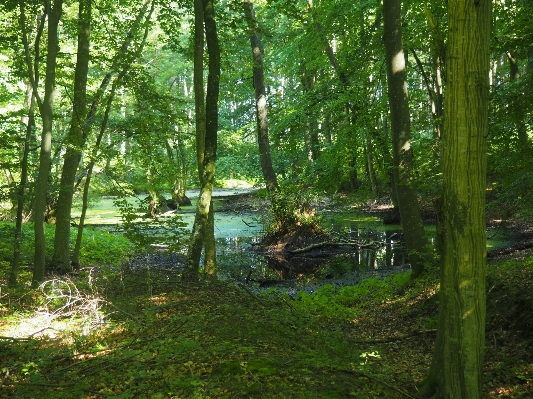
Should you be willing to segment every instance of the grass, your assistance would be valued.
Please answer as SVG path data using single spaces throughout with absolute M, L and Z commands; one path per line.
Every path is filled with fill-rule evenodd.
M 3 339 L 1 343 L 3 384 L 1 397 L 42 398 L 275 398 L 331 398 L 393 396 L 397 390 L 381 384 L 377 375 L 372 378 L 368 358 L 338 326 L 323 323 L 308 314 L 299 312 L 286 300 L 251 294 L 245 289 L 217 282 L 203 282 L 196 284 L 161 284 L 148 295 L 142 294 L 143 290 L 108 288 L 108 298 L 100 298 L 99 319 L 107 324 L 96 326 L 95 317 L 80 311 L 75 317 L 93 325 L 90 332 L 83 333 L 83 321 L 59 331 L 60 327 L 26 338 Z M 44 299 L 54 291 L 46 288 L 34 294 L 47 303 L 46 314 L 56 315 L 65 309 L 65 302 L 53 303 Z M 146 281 L 146 275 L 129 276 L 127 283 Z M 86 293 L 80 304 L 96 297 L 96 291 L 91 299 Z M 62 317 L 64 323 L 73 319 L 73 314 Z
M 240 286 L 214 281 L 183 283 L 175 272 L 145 269 L 133 271 L 118 267 L 134 249 L 124 238 L 96 230 L 88 230 L 84 243 L 84 270 L 71 276 L 51 277 L 37 290 L 30 290 L 31 269 L 26 264 L 22 269 L 18 289 L 7 290 L 6 285 L 12 246 L 9 240 L 12 229 L 8 224 L 0 226 L 0 368 L 0 398 L 90 399 L 115 398 L 418 398 L 416 385 L 427 373 L 432 357 L 438 306 L 438 280 L 431 275 L 407 285 L 409 274 L 399 274 L 383 280 L 370 279 L 356 286 L 339 288 L 328 285 L 312 295 L 302 294 L 294 300 L 273 293 L 255 294 Z M 489 265 L 487 279 L 487 335 L 483 398 L 533 398 L 533 286 L 533 255 L 522 255 Z M 32 249 L 32 226 L 25 226 L 23 252 L 28 263 Z M 50 242 L 53 229 L 46 234 Z

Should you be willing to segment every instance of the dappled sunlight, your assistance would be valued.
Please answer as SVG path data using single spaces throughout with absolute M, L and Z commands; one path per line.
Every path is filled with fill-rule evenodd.
M 351 320 L 351 323 L 355 324 L 364 322 L 386 314 L 393 314 L 402 309 L 405 314 L 405 309 L 412 309 L 419 306 L 423 306 L 425 302 L 439 293 L 440 285 L 437 281 L 425 286 L 421 292 L 414 296 L 408 295 L 393 294 L 389 297 L 385 298 L 378 298 L 377 303 L 373 303 L 376 301 L 371 294 L 367 297 L 364 298 L 365 308 L 365 317 L 358 317 Z
M 80 334 L 85 336 L 103 326 L 108 315 L 101 306 L 107 301 L 95 293 L 91 294 L 81 291 L 73 280 L 64 277 L 51 279 L 42 283 L 38 289 L 38 296 L 40 304 L 34 312 L 13 315 L 0 325 L 0 335 L 18 340 L 24 340 L 45 337 L 53 339 L 60 338 L 66 334 Z
M 395 55 L 394 56 L 392 60 L 392 73 L 394 74 L 405 71 L 405 59 L 403 51 L 404 50 L 400 51 Z
M 409 140 L 403 143 L 400 149 L 400 151 L 405 152 L 407 152 L 411 150 L 411 141 Z
M 146 300 L 156 305 L 163 305 L 168 303 L 171 301 L 176 301 L 180 299 L 175 297 L 171 298 L 170 299 L 168 295 L 157 295 L 146 298 L 148 299 Z

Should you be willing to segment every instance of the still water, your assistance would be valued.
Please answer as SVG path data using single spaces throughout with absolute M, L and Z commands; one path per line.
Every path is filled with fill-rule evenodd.
M 392 273 L 408 269 L 401 230 L 389 230 L 381 231 L 363 226 L 353 230 L 350 226 L 344 226 L 343 239 L 363 243 L 380 243 L 374 248 L 361 248 L 354 246 L 348 247 L 341 253 L 326 256 L 303 254 L 288 256 L 275 255 L 256 250 L 256 245 L 262 239 L 260 234 L 249 236 L 245 235 L 221 238 L 217 240 L 218 250 L 217 261 L 221 278 L 242 282 L 252 282 L 264 287 L 274 285 L 302 285 L 317 283 L 329 283 L 343 284 L 355 283 L 365 277 L 372 276 L 385 276 Z

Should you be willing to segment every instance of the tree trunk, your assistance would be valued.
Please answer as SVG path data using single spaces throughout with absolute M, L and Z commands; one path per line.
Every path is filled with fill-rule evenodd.
M 23 151 L 23 155 L 21 163 L 21 173 L 20 182 L 17 188 L 17 196 L 16 219 L 14 238 L 14 245 L 13 258 L 11 264 L 11 269 L 9 281 L 9 287 L 16 287 L 17 283 L 20 261 L 21 233 L 23 217 L 25 191 L 27 182 L 28 170 L 28 161 L 30 149 L 30 143 L 31 137 L 35 129 L 35 117 L 34 113 L 35 107 L 35 98 L 32 86 L 28 83 L 26 101 L 30 100 L 26 105 L 28 108 L 28 114 Z
M 59 50 L 58 27 L 62 13 L 63 0 L 53 0 L 53 4 L 48 0 L 47 4 L 48 24 L 48 36 L 45 79 L 45 92 L 43 101 L 40 107 L 42 122 L 42 132 L 38 174 L 35 189 L 34 216 L 35 249 L 34 254 L 34 267 L 32 283 L 32 287 L 36 287 L 44 280 L 45 264 L 45 231 L 44 227 L 48 188 L 48 184 L 51 162 L 51 153 L 54 97 L 55 91 L 55 74 L 57 54 Z
M 412 277 L 418 277 L 424 270 L 424 263 L 432 261 L 428 248 L 428 242 L 425 233 L 414 183 L 410 127 L 410 120 L 406 76 L 406 68 L 402 41 L 401 24 L 401 0 L 384 0 L 384 36 L 387 64 L 388 87 L 389 101 L 391 113 L 391 122 L 394 172 L 394 179 L 402 226 L 412 269 Z
M 109 117 L 110 109 L 118 87 L 122 81 L 134 59 L 129 59 L 122 69 L 113 83 L 108 98 L 103 120 L 100 126 L 100 131 L 93 149 L 93 153 L 89 163 L 82 197 L 82 207 L 75 245 L 72 256 L 72 266 L 76 268 L 79 266 L 79 259 L 84 227 L 84 223 L 88 202 L 88 196 L 96 155 L 104 135 Z M 114 73 L 125 56 L 127 50 L 130 45 L 151 0 L 146 0 L 127 36 L 121 47 L 121 51 L 115 58 L 110 72 L 105 75 L 97 91 L 92 100 L 90 108 L 84 124 L 83 141 L 91 129 L 102 98 L 108 85 L 111 81 Z M 141 44 L 137 47 L 136 58 L 141 54 L 146 42 L 150 25 L 150 19 L 155 9 L 155 5 L 153 2 L 151 8 L 146 17 L 144 23 L 144 36 Z
M 258 26 L 253 5 L 253 0 L 244 0 L 244 10 L 250 33 L 250 42 L 252 51 L 253 63 L 253 82 L 255 90 L 257 129 L 258 145 L 259 149 L 261 166 L 267 189 L 269 193 L 275 192 L 278 187 L 277 177 L 272 165 L 269 136 L 268 125 L 267 103 L 263 67 L 263 49 L 260 36 L 257 32 Z
M 107 101 L 106 107 L 98 136 L 92 151 L 92 155 L 88 165 L 84 188 L 83 191 L 81 215 L 78 226 L 77 236 L 74 249 L 72 256 L 72 266 L 77 269 L 79 266 L 79 259 L 83 234 L 86 213 L 88 206 L 88 199 L 90 184 L 92 178 L 95 161 L 97 157 L 97 153 L 100 147 L 108 122 L 113 100 L 115 96 L 116 90 L 122 79 L 125 74 L 124 70 L 114 81 L 109 95 Z
M 437 337 L 432 365 L 428 376 L 422 385 L 422 392 L 439 398 L 470 399 L 482 398 L 482 372 L 485 338 L 486 288 L 486 246 L 485 201 L 487 156 L 489 69 L 489 53 L 491 18 L 491 2 L 487 0 L 472 1 L 462 0 L 450 0 L 448 4 L 449 22 L 447 66 L 447 89 L 445 99 L 445 124 L 443 142 L 443 192 L 442 209 L 444 244 L 441 269 L 441 287 L 439 297 L 439 316 Z
M 527 160 L 530 150 L 530 146 L 527 131 L 527 123 L 524 119 L 523 114 L 517 105 L 517 100 L 515 99 L 509 104 L 510 114 L 510 118 L 516 126 L 519 145 L 519 147 Z M 509 73 L 510 82 L 516 82 L 519 78 L 519 72 L 518 55 L 513 50 L 507 53 L 510 68 Z
M 366 166 L 367 172 L 371 185 L 372 193 L 376 199 L 378 196 L 378 185 L 374 166 L 373 149 L 372 143 L 371 136 L 367 129 L 365 133 L 365 144 Z
M 76 175 L 86 136 L 85 126 L 87 111 L 87 81 L 89 65 L 90 29 L 92 0 L 80 0 L 79 5 L 78 30 L 78 46 L 74 85 L 74 93 L 72 115 L 70 128 L 66 138 L 66 151 L 62 171 L 56 210 L 56 228 L 54 244 L 53 265 L 65 273 L 71 270 L 70 259 L 70 233 L 71 213 Z
M 320 148 L 318 124 L 316 112 L 313 111 L 310 105 L 305 110 L 305 143 L 309 161 L 316 161 L 320 155 Z M 307 94 L 311 94 L 314 88 L 316 79 L 314 72 L 307 71 L 305 60 L 303 59 L 302 64 L 301 81 L 304 95 Z
M 205 245 L 205 272 L 212 276 L 216 274 L 216 254 L 214 238 L 214 216 L 212 202 L 217 144 L 218 118 L 218 103 L 220 72 L 220 53 L 216 28 L 213 0 L 195 0 L 195 67 L 194 80 L 197 123 L 199 116 L 201 122 L 205 117 L 205 134 L 203 144 L 203 151 L 199 150 L 203 143 L 197 143 L 199 166 L 201 173 L 201 186 L 192 234 L 182 278 L 186 280 L 194 280 L 198 278 L 198 270 L 202 249 Z M 205 108 L 205 116 L 199 115 L 202 109 L 203 101 L 198 100 L 199 94 L 203 94 L 203 34 L 202 21 L 205 21 L 205 34 L 209 58 L 209 69 Z M 197 142 L 202 132 L 197 129 Z

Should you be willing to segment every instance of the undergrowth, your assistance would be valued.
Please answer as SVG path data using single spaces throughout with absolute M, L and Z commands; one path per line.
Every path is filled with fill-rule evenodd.
M 107 297 L 100 297 L 99 318 L 101 325 L 89 331 L 73 327 L 60 331 L 59 327 L 22 337 L 5 337 L 0 341 L 2 384 L 1 397 L 78 398 L 297 398 L 396 397 L 404 391 L 381 382 L 380 376 L 372 371 L 372 363 L 377 354 L 360 350 L 343 332 L 340 326 L 326 325 L 305 312 L 298 311 L 291 303 L 264 295 L 253 294 L 245 289 L 218 282 L 202 282 L 195 284 L 160 284 L 150 295 L 140 294 L 142 290 L 113 290 L 107 292 Z M 56 284 L 41 287 L 40 296 L 55 293 L 56 300 L 41 304 L 41 310 L 51 315 L 61 315 L 65 323 L 84 314 L 74 314 L 73 298 L 79 298 L 79 305 L 89 303 L 82 299 L 86 293 L 74 291 L 71 284 Z M 97 293 L 102 290 L 94 289 L 92 299 L 98 301 Z
M 80 255 L 80 264 L 88 266 L 101 265 L 121 265 L 135 250 L 131 241 L 121 235 L 115 235 L 104 230 L 90 227 L 85 227 L 83 234 Z M 0 222 L 0 260 L 7 263 L 11 261 L 13 254 L 14 223 Z M 22 226 L 21 237 L 21 246 L 22 262 L 23 266 L 27 265 L 32 262 L 34 251 L 34 227 L 32 223 L 27 223 Z M 53 253 L 53 243 L 55 230 L 55 226 L 50 224 L 45 224 L 46 250 L 47 255 Z M 76 239 L 77 229 L 71 229 L 70 240 L 73 248 Z
M 176 272 L 152 269 L 132 270 L 115 266 L 96 266 L 105 262 L 116 265 L 128 256 L 130 245 L 106 233 L 87 235 L 86 249 L 91 251 L 86 266 L 77 274 L 62 277 L 52 276 L 37 290 L 30 290 L 28 284 L 31 278 L 28 267 L 21 275 L 21 283 L 16 290 L 6 290 L 8 246 L 1 246 L 0 307 L 0 398 L 82 399 L 122 398 L 417 398 L 416 384 L 427 374 L 432 355 L 438 305 L 438 280 L 434 275 L 411 281 L 408 273 L 392 275 L 384 279 L 368 279 L 358 285 L 342 287 L 326 286 L 311 295 L 303 293 L 294 298 L 254 293 L 245 287 L 211 281 L 183 283 Z M 532 258 L 488 265 L 487 328 L 484 398 L 517 398 L 533 396 L 533 366 L 531 332 L 533 324 L 533 262 Z
M 305 292 L 301 292 L 296 296 L 295 307 L 306 312 L 324 317 L 345 320 L 351 320 L 360 315 L 368 306 L 375 306 L 401 295 L 409 280 L 410 273 L 398 273 L 389 276 L 384 279 L 374 278 L 369 278 L 364 280 L 360 283 L 352 286 L 344 286 L 339 288 L 331 284 L 325 285 L 311 294 Z

